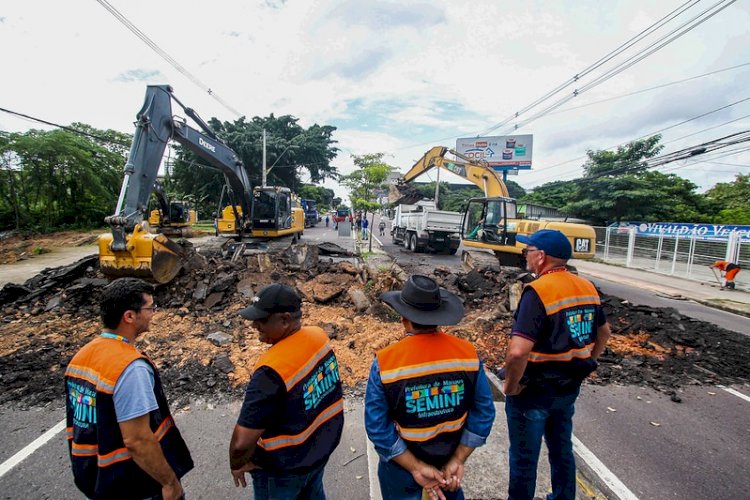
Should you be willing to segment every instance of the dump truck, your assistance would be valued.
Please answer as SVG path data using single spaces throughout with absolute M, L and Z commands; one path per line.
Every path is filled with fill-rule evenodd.
M 394 243 L 400 244 L 416 253 L 427 251 L 432 251 L 454 255 L 460 246 L 460 231 L 462 216 L 459 212 L 445 211 L 437 209 L 434 202 L 427 200 L 423 200 L 413 204 L 401 204 L 396 207 L 391 229 L 391 236 Z

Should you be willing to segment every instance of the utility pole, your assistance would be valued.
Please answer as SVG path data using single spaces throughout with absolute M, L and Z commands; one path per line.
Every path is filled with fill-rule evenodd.
M 262 187 L 266 187 L 267 176 L 266 167 L 266 130 L 264 127 L 263 132 L 263 138 L 262 161 Z

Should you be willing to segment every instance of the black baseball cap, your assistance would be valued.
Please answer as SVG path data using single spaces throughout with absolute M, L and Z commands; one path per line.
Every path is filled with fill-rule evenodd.
M 301 299 L 294 289 L 286 285 L 279 283 L 273 283 L 263 288 L 252 300 L 252 304 L 239 312 L 240 316 L 249 320 L 257 320 L 264 319 L 274 313 L 291 312 L 298 312 L 301 308 Z

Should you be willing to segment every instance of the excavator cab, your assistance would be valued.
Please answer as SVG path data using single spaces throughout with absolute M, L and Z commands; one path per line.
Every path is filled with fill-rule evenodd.
M 288 188 L 276 186 L 256 186 L 253 191 L 252 237 L 277 237 L 292 234 L 300 234 L 304 231 L 305 215 L 298 200 Z
M 512 266 L 520 266 L 523 258 L 521 248 L 516 246 L 516 225 L 509 219 L 516 219 L 516 203 L 514 199 L 505 197 L 493 197 L 491 198 L 474 198 L 469 200 L 464 208 L 464 217 L 461 228 L 461 234 L 464 246 L 484 249 L 494 252 L 500 261 L 501 265 Z

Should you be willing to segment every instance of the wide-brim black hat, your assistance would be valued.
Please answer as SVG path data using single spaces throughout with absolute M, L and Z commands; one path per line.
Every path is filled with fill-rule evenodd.
M 422 325 L 454 325 L 460 322 L 464 314 L 464 308 L 459 298 L 451 292 L 439 287 L 435 281 L 428 277 L 419 275 L 414 275 L 409 277 L 402 290 L 385 292 L 380 295 L 380 299 L 391 307 L 403 317 L 415 323 Z

